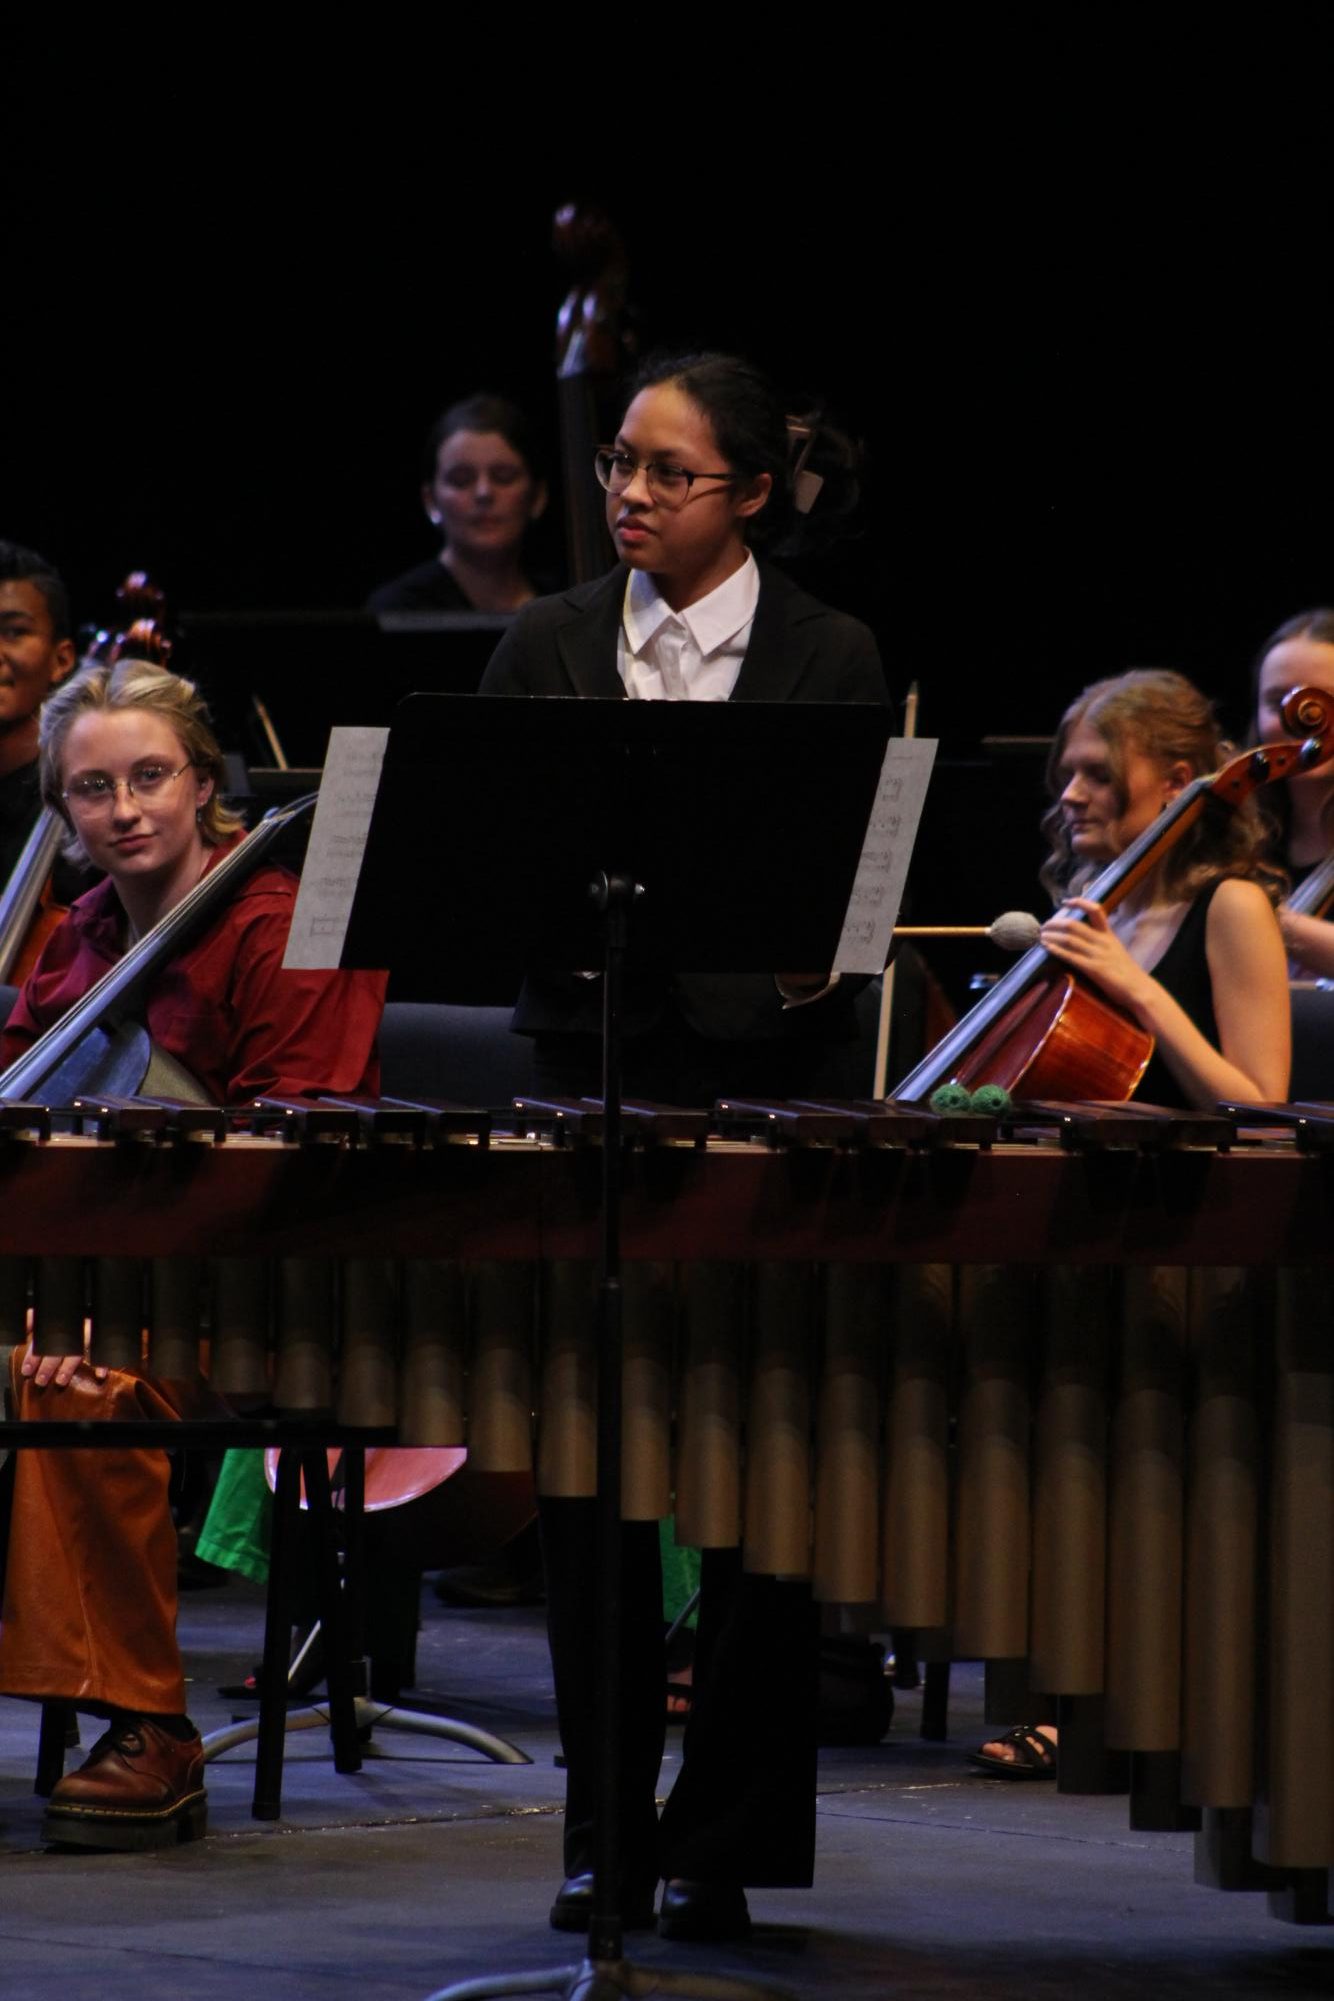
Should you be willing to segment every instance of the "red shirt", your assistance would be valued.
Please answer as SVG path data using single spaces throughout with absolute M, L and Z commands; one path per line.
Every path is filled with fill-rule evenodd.
M 376 1043 L 388 975 L 369 971 L 286 971 L 281 966 L 296 895 L 296 878 L 276 866 L 261 866 L 233 896 L 208 932 L 158 973 L 147 1003 L 147 1025 L 153 1038 L 192 1073 L 215 1102 L 234 1105 L 257 1095 L 376 1093 L 380 1087 Z M 49 941 L 14 1005 L 0 1045 L 0 1060 L 7 1068 L 123 955 L 126 917 L 109 879 L 79 897 Z

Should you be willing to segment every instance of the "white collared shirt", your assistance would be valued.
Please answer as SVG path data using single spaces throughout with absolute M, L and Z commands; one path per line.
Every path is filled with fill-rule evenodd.
M 743 565 L 714 590 L 678 614 L 663 600 L 648 572 L 632 570 L 627 581 L 617 649 L 617 666 L 628 697 L 632 699 L 700 700 L 727 701 L 731 696 L 746 652 L 759 594 L 759 571 L 753 555 L 748 553 Z

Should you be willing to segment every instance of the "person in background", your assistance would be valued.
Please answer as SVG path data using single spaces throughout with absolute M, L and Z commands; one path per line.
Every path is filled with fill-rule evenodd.
M 514 613 L 538 594 L 527 568 L 525 544 L 529 531 L 547 509 L 548 491 L 527 419 L 516 405 L 499 396 L 478 394 L 450 406 L 430 429 L 423 450 L 421 496 L 427 517 L 442 539 L 438 555 L 374 590 L 366 602 L 369 612 L 412 611 Z
M 43 1836 L 61 1844 L 104 1849 L 149 1849 L 204 1833 L 206 1812 L 200 1739 L 187 1715 L 175 1626 L 177 1549 L 168 1504 L 166 1454 L 149 1450 L 35 1450 L 18 1452 L 0 1628 L 0 1691 L 70 1703 L 109 1722 L 81 1769 L 60 1780 L 50 1798 Z M 241 841 L 240 824 L 218 795 L 223 759 L 194 685 L 153 664 L 129 659 L 83 669 L 48 701 L 41 720 L 41 795 L 68 823 L 71 853 L 106 876 L 77 900 L 52 935 L 8 1017 L 0 1057 L 7 1069 Z M 261 1094 L 376 1092 L 376 1042 L 387 979 L 378 972 L 287 972 L 283 963 L 297 880 L 280 866 L 261 865 L 223 902 L 208 927 L 159 969 L 147 991 L 145 1019 L 154 1043 L 193 1075 L 206 1099 L 232 1105 Z M 207 1397 L 203 1384 L 167 1382 L 137 1370 L 90 1369 L 83 1355 L 37 1355 L 30 1345 L 12 1351 L 9 1390 L 21 1420 L 179 1417 Z
M 1041 931 L 1047 951 L 1085 978 L 1153 1035 L 1156 1046 L 1135 1096 L 1144 1103 L 1209 1108 L 1221 1099 L 1263 1103 L 1284 1099 L 1288 1088 L 1290 1040 L 1286 965 L 1275 905 L 1280 883 L 1265 859 L 1265 828 L 1254 799 L 1226 813 L 1203 813 L 1134 893 L 1108 912 L 1078 892 L 1146 830 L 1192 778 L 1215 771 L 1224 762 L 1225 748 L 1209 700 L 1176 672 L 1139 669 L 1092 685 L 1065 711 L 1049 760 L 1048 781 L 1055 802 L 1042 823 L 1052 850 L 1041 876 L 1060 907 Z M 977 1768 L 1002 1778 L 1054 1778 L 1058 1739 L 1055 1725 L 1046 1720 L 1018 1726 L 968 1755 Z
M 46 696 L 73 672 L 77 658 L 66 588 L 52 565 L 39 553 L 10 541 L 0 541 L 0 889 L 7 883 L 42 807 L 38 777 L 38 716 Z
M 1256 662 L 1254 734 L 1257 741 L 1271 741 L 1286 734 L 1278 711 L 1284 695 L 1298 685 L 1312 686 L 1334 698 L 1334 609 L 1319 608 L 1297 614 L 1279 626 L 1263 644 Z M 1296 889 L 1334 849 L 1334 768 L 1328 762 L 1265 790 L 1263 810 L 1274 825 L 1276 858 Z M 1306 913 L 1279 905 L 1279 922 L 1291 962 L 1310 976 L 1334 977 L 1334 923 L 1327 917 Z

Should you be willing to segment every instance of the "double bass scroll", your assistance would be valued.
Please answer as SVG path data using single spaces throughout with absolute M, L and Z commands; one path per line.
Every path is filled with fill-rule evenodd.
M 590 582 L 605 572 L 616 556 L 606 526 L 602 494 L 592 476 L 593 453 L 608 440 L 630 347 L 622 328 L 627 281 L 625 247 L 611 219 L 600 209 L 569 204 L 556 211 L 552 241 L 558 258 L 568 269 L 572 283 L 559 310 L 556 331 L 557 384 L 567 545 L 571 583 Z

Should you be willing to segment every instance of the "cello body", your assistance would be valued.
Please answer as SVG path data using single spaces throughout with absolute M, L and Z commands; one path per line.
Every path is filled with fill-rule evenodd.
M 1151 1059 L 1155 1039 L 1125 1012 L 1066 969 L 1059 969 L 1022 992 L 990 1025 L 945 1081 L 972 1090 L 987 1082 L 1028 1098 L 1089 1099 L 1123 1102 L 1134 1093 Z

